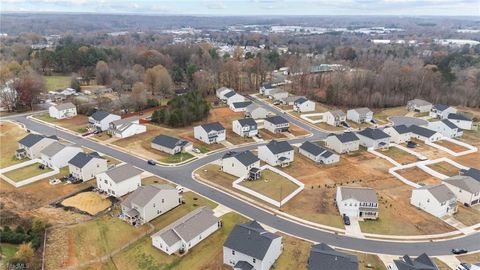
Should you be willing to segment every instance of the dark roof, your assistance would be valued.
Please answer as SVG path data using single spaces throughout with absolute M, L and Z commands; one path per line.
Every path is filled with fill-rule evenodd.
M 184 145 L 188 143 L 187 141 L 176 138 L 166 135 L 159 135 L 153 139 L 152 143 L 166 147 L 170 149 L 172 149 L 176 147 L 176 146 L 180 146 Z
M 46 136 L 38 134 L 29 134 L 26 136 L 17 142 L 18 143 L 27 147 L 31 147 L 39 142 L 43 139 L 46 138 L 50 138 L 56 140 L 58 140 L 58 137 L 54 136 Z
M 252 118 L 243 118 L 245 119 L 241 119 L 237 120 L 242 127 L 245 126 L 257 126 L 257 125 L 256 121 Z
M 293 102 L 296 104 L 301 104 L 309 100 L 304 97 L 301 97 L 297 99 Z
M 439 111 L 443 111 L 449 108 L 450 107 L 449 105 L 441 104 L 436 104 L 432 107 Z
M 286 119 L 280 116 L 271 116 L 273 117 L 269 117 L 264 120 L 267 121 L 275 125 L 289 123 Z
M 233 107 L 236 108 L 244 108 L 250 105 L 251 104 L 253 103 L 250 101 L 244 101 L 242 102 L 236 102 L 232 103 Z
M 399 125 L 397 126 L 393 126 L 393 129 L 397 131 L 397 133 L 401 134 L 405 134 L 410 132 L 409 126 L 408 128 L 406 125 Z
M 234 157 L 242 163 L 243 165 L 248 166 L 260 160 L 259 159 L 257 156 L 253 155 L 253 153 L 247 150 L 248 151 L 238 152 L 229 152 L 222 157 L 223 159 L 227 158 Z
M 248 222 L 241 224 L 236 224 L 225 242 L 224 246 L 231 249 L 249 256 L 258 259 L 263 260 L 265 256 L 271 245 L 272 241 L 280 237 L 280 236 L 266 231 L 256 220 Z
M 461 171 L 463 175 L 469 176 L 479 181 L 480 181 L 480 171 L 479 169 L 471 168 L 467 170 L 463 170 Z
M 236 92 L 232 90 L 224 94 L 224 97 L 227 98 L 234 96 L 236 93 Z
M 224 130 L 226 129 L 218 122 L 212 122 L 214 123 L 210 123 L 201 125 L 201 126 L 207 133 L 213 130 L 217 131 Z
M 316 144 L 312 143 L 308 141 L 305 141 L 299 148 L 315 156 L 321 155 L 326 158 L 334 154 Z
M 271 140 L 266 146 L 273 154 L 277 154 L 282 153 L 293 150 L 292 146 L 289 143 L 285 141 L 281 141 Z
M 466 115 L 454 113 L 450 113 L 447 117 L 448 119 L 459 120 L 468 121 L 472 121 L 472 119 L 466 116 Z
M 430 137 L 432 136 L 437 132 L 426 128 L 415 125 L 411 125 L 409 128 L 411 132 L 421 136 L 429 138 Z
M 81 168 L 82 168 L 89 162 L 93 159 L 96 158 L 101 158 L 99 154 L 97 152 L 87 153 L 80 152 L 71 159 L 68 163 L 76 167 Z
M 337 251 L 332 248 L 324 243 L 319 243 L 321 244 L 313 245 L 310 251 L 310 256 L 308 260 L 308 269 L 311 270 L 358 270 L 358 260 L 356 256 L 342 252 Z
M 270 89 L 274 88 L 270 82 L 264 82 L 260 85 L 266 89 Z
M 249 263 L 245 261 L 239 261 L 234 265 L 234 269 L 245 270 L 249 270 L 253 269 L 253 266 Z
M 424 253 L 418 257 L 412 260 L 408 255 L 403 256 L 403 260 L 394 260 L 394 263 L 398 269 L 399 270 L 438 270 L 438 268 L 432 260 Z
M 447 119 L 444 119 L 440 121 L 445 124 L 445 125 L 451 129 L 458 129 L 458 127 L 453 123 Z
M 97 121 L 100 121 L 107 117 L 107 116 L 111 114 L 110 113 L 103 111 L 97 111 L 91 115 L 92 118 Z
M 345 132 L 341 134 L 336 134 L 332 133 L 328 135 L 328 137 L 333 136 L 334 136 L 343 143 L 355 141 L 358 141 L 359 139 L 354 133 L 350 132 Z
M 374 140 L 378 140 L 383 139 L 391 137 L 383 131 L 384 130 L 378 129 L 367 128 L 359 132 L 358 133 L 358 134 L 363 136 Z

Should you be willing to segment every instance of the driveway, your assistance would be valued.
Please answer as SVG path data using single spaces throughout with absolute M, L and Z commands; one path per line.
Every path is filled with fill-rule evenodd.
M 413 117 L 401 116 L 393 116 L 388 119 L 393 123 L 394 126 L 403 125 L 409 126 L 413 125 L 417 125 L 421 126 L 424 125 L 428 125 L 428 121 L 421 119 Z

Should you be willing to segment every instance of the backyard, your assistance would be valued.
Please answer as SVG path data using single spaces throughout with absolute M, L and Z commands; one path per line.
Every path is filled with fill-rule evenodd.
M 426 166 L 438 172 L 447 176 L 453 176 L 458 175 L 460 170 L 455 166 L 447 162 L 443 161 L 441 162 L 440 162 L 428 165 Z
M 106 209 L 112 205 L 111 201 L 105 196 L 99 194 L 95 192 L 83 192 L 68 198 L 62 201 L 61 204 L 65 206 L 72 207 L 82 211 L 86 212 L 91 215 L 94 215 Z
M 385 155 L 391 158 L 397 162 L 401 164 L 405 164 L 412 163 L 417 161 L 417 157 L 397 147 L 392 146 L 385 150 L 378 150 L 381 154 Z
M 53 170 L 48 167 L 44 167 L 44 170 L 38 167 L 42 164 L 38 163 L 35 163 L 10 171 L 4 173 L 4 176 L 7 177 L 15 182 L 19 182 L 26 179 L 46 173 L 53 171 Z
M 277 173 L 267 169 L 262 171 L 261 172 L 261 178 L 257 180 L 248 181 L 250 180 L 243 181 L 239 184 L 241 185 L 277 201 L 281 201 L 286 197 L 299 188 L 299 186 L 287 178 Z
M 460 152 L 468 150 L 469 149 L 465 147 L 454 143 L 447 140 L 438 140 L 440 141 L 436 141 L 435 144 L 445 147 L 455 152 Z
M 0 121 L 0 168 L 4 168 L 16 164 L 26 160 L 19 160 L 15 158 L 15 150 L 18 149 L 18 144 L 17 142 L 28 134 L 25 130 L 18 125 L 12 122 L 6 121 Z
M 415 166 L 409 168 L 398 170 L 395 172 L 397 173 L 409 180 L 415 183 L 426 185 L 430 185 L 439 184 L 441 183 L 441 180 L 429 174 L 423 170 Z
M 398 106 L 400 107 L 385 108 L 385 109 L 374 112 L 374 119 L 376 119 L 379 124 L 384 124 L 388 123 L 388 118 L 392 116 L 402 116 L 407 115 L 408 111 L 405 106 Z

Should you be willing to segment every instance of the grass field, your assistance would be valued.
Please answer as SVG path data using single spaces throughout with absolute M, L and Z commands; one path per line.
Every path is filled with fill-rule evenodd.
M 455 219 L 456 219 L 461 222 L 467 226 L 472 226 L 480 223 L 480 206 L 470 207 L 464 207 L 463 205 L 459 204 L 457 213 L 454 214 Z
M 457 257 L 461 262 L 474 263 L 478 263 L 480 260 L 480 252 L 478 252 L 476 253 L 470 254 L 458 256 Z
M 15 150 L 18 149 L 18 140 L 22 139 L 23 137 L 27 135 L 27 132 L 14 123 L 6 121 L 0 121 L 0 168 L 4 168 L 16 164 L 26 160 L 17 160 L 15 157 Z
M 67 206 L 73 207 L 85 212 L 90 213 L 88 214 L 94 215 L 102 211 L 111 206 L 111 202 L 106 197 L 102 196 L 97 193 L 93 192 L 83 192 L 71 197 L 70 197 L 62 201 L 62 205 Z
M 173 163 L 171 164 L 183 162 L 188 160 L 194 157 L 193 155 L 187 152 L 183 152 L 173 155 L 171 155 L 167 154 L 167 156 L 160 159 L 157 160 L 164 163 Z
M 438 162 L 440 163 L 436 163 L 428 165 L 426 166 L 442 174 L 449 176 L 454 176 L 459 174 L 459 168 L 456 167 L 447 162 Z
M 45 169 L 40 169 L 39 167 L 40 163 L 36 163 L 23 167 L 4 173 L 5 176 L 16 182 L 18 182 L 26 179 L 52 171 L 53 170 L 45 166 Z
M 44 114 L 42 114 L 34 115 L 34 117 L 40 120 L 51 123 L 55 123 L 54 124 L 70 130 L 75 132 L 82 133 L 86 132 L 86 127 L 88 123 L 88 117 L 84 115 L 77 115 L 71 118 L 58 120 L 58 119 L 52 118 L 46 113 Z
M 18 246 L 13 244 L 5 243 L 0 243 L 0 254 L 4 263 L 7 262 L 14 257 L 18 249 Z
M 248 188 L 261 194 L 278 201 L 282 200 L 296 190 L 299 186 L 294 183 L 287 178 L 276 173 L 270 170 L 266 169 L 261 172 L 261 178 L 257 180 L 251 181 L 241 181 L 240 185 Z
M 70 76 L 44 76 L 44 77 L 46 81 L 46 86 L 48 91 L 55 91 L 59 89 L 64 89 L 70 87 L 70 80 L 71 80 Z

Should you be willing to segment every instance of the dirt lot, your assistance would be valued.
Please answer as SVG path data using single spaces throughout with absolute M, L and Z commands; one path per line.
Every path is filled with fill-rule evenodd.
M 26 160 L 17 160 L 15 157 L 15 150 L 18 149 L 18 141 L 27 135 L 27 132 L 17 124 L 7 121 L 0 121 L 0 168 L 4 168 L 21 162 Z
M 252 181 L 241 181 L 240 185 L 248 188 L 266 196 L 278 201 L 282 200 L 296 190 L 299 186 L 294 183 L 287 178 L 280 175 L 270 170 L 264 170 L 260 173 L 262 174 L 260 179 Z
M 480 260 L 480 252 L 478 252 L 476 253 L 470 254 L 459 256 L 456 257 L 462 262 L 474 263 L 478 263 Z
M 455 152 L 460 152 L 468 150 L 468 148 L 462 146 L 446 140 L 442 140 L 434 142 L 436 144 L 447 148 Z
M 432 164 L 426 166 L 438 172 L 447 176 L 453 176 L 458 175 L 460 170 L 456 167 L 447 162 L 441 162 Z
M 415 139 L 411 140 L 418 144 L 417 145 L 416 147 L 412 149 L 414 151 L 421 154 L 431 160 L 439 158 L 449 156 L 447 157 L 452 157 L 447 153 L 431 146 L 427 145 L 422 141 Z M 406 146 L 406 144 L 403 145 Z
M 41 120 L 58 125 L 65 128 L 75 132 L 82 133 L 86 132 L 86 127 L 88 123 L 88 117 L 84 115 L 78 115 L 71 118 L 58 120 L 58 119 L 53 118 L 49 117 L 49 113 L 44 113 L 46 114 L 35 115 L 34 117 Z
M 427 185 L 440 184 L 441 180 L 429 174 L 423 170 L 417 167 L 414 167 L 405 169 L 395 171 L 402 176 L 413 182 Z
M 106 209 L 111 206 L 111 201 L 107 197 L 94 192 L 83 192 L 71 197 L 70 197 L 62 201 L 62 205 L 76 208 L 80 210 L 88 213 L 94 215 Z
M 376 150 L 383 154 L 391 158 L 401 164 L 405 164 L 412 163 L 417 161 L 417 157 L 399 148 L 393 146 L 386 150 Z
M 463 205 L 459 204 L 458 208 L 458 212 L 454 215 L 455 218 L 464 224 L 468 226 L 471 226 L 480 223 L 480 206 L 478 205 L 474 207 L 464 207 Z

